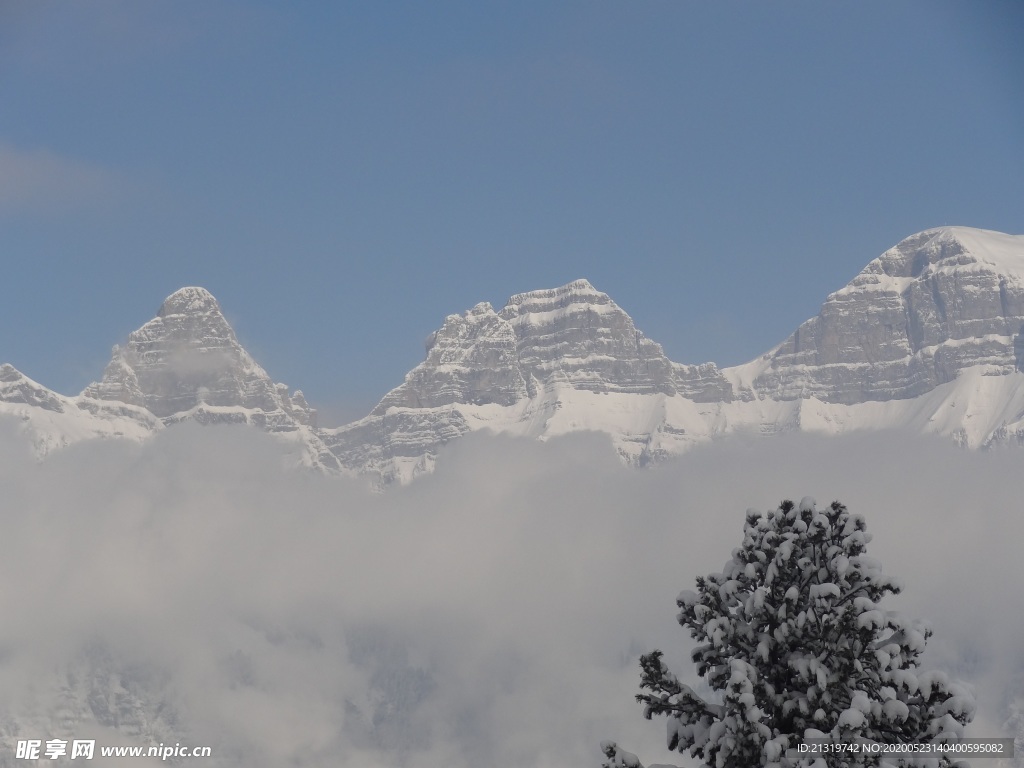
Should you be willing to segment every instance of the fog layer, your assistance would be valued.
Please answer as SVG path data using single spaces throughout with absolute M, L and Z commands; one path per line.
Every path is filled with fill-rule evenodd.
M 927 662 L 975 685 L 981 710 L 972 735 L 1000 736 L 1013 698 L 1024 695 L 1024 621 L 1020 452 L 969 453 L 942 442 L 890 435 L 823 438 L 796 436 L 715 443 L 647 471 L 622 467 L 606 439 L 591 434 L 539 443 L 474 435 L 458 441 L 440 456 L 436 474 L 380 495 L 361 482 L 286 470 L 275 440 L 248 428 L 175 427 L 142 446 L 113 442 L 79 445 L 36 464 L 10 425 L 0 425 L 0 479 L 5 556 L 0 562 L 0 609 L 6 618 L 0 641 L 1 764 L 11 756 L 16 738 L 95 738 L 103 744 L 195 743 L 214 746 L 212 765 L 491 768 L 597 766 L 601 739 L 613 738 L 652 762 L 686 762 L 664 749 L 664 725 L 645 721 L 636 702 L 639 653 L 658 647 L 683 677 L 692 678 L 689 637 L 675 622 L 675 596 L 700 574 L 719 570 L 741 539 L 744 512 L 811 495 L 823 504 L 837 498 L 865 517 L 874 538 L 868 552 L 905 583 L 905 593 L 886 606 L 931 621 L 935 631 Z

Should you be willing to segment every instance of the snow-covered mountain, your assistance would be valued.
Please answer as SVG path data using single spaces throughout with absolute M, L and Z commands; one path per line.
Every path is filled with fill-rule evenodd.
M 514 295 L 498 313 L 485 303 L 448 319 L 429 341 L 426 359 L 364 419 L 322 434 L 343 465 L 404 481 L 430 468 L 439 446 L 474 429 L 544 438 L 577 430 L 608 432 L 625 460 L 640 465 L 683 451 L 697 442 L 736 432 L 772 433 L 797 429 L 833 433 L 864 429 L 902 428 L 946 435 L 971 448 L 1024 440 L 1024 237 L 961 227 L 946 227 L 912 235 L 867 265 L 847 286 L 829 296 L 817 316 L 802 324 L 783 344 L 748 364 L 720 370 L 712 363 L 684 366 L 667 359 L 659 345 L 643 336 L 623 310 L 583 279 L 555 289 Z
M 685 450 L 696 443 L 734 432 L 772 433 L 797 429 L 830 433 L 895 428 L 946 435 L 969 448 L 1024 441 L 1024 237 L 961 227 L 945 227 L 914 234 L 869 263 L 849 284 L 827 297 L 818 315 L 802 324 L 784 343 L 748 364 L 719 370 L 713 363 L 686 365 L 668 360 L 660 345 L 644 336 L 624 310 L 585 280 L 512 296 L 500 311 L 485 302 L 447 319 L 428 341 L 426 358 L 362 420 L 336 428 L 321 428 L 301 393 L 275 383 L 238 342 L 214 297 L 202 288 L 184 288 L 169 296 L 155 316 L 116 348 L 102 378 L 72 399 L 52 392 L 8 366 L 0 367 L 0 412 L 17 416 L 41 453 L 93 436 L 141 438 L 181 421 L 251 424 L 292 442 L 302 464 L 379 475 L 384 482 L 405 481 L 431 468 L 442 445 L 471 431 L 484 429 L 541 439 L 582 429 L 608 433 L 624 459 L 639 466 Z
M 81 395 L 89 398 L 127 403 L 143 407 L 167 423 L 190 418 L 209 423 L 244 420 L 272 431 L 294 431 L 300 426 L 315 426 L 315 411 L 309 407 L 300 390 L 290 396 L 285 385 L 273 383 L 267 374 L 241 346 L 213 296 L 203 288 L 187 287 L 175 292 L 165 300 L 154 318 L 129 335 L 125 347 L 116 346 L 101 380 L 87 386 Z
M 384 478 L 405 480 L 431 467 L 438 446 L 477 428 L 540 437 L 583 429 L 598 429 L 628 440 L 659 417 L 648 413 L 652 404 L 675 398 L 699 406 L 732 399 L 732 387 L 714 364 L 682 365 L 668 360 L 660 345 L 646 338 L 621 308 L 583 279 L 558 288 L 513 295 L 499 313 L 483 302 L 461 315 L 450 315 L 428 341 L 427 359 L 408 374 L 403 384 L 391 391 L 367 417 L 352 424 L 323 432 L 326 443 L 345 466 L 380 472 Z
M 959 227 L 948 227 L 912 235 L 867 265 L 847 286 L 829 296 L 817 316 L 803 323 L 783 344 L 759 360 L 736 370 L 733 380 L 741 379 L 756 396 L 785 400 L 813 397 L 827 402 L 848 404 L 915 398 L 953 380 L 970 367 L 985 366 L 988 375 L 1006 375 L 1020 370 L 1024 355 L 1024 237 Z
M 298 464 L 329 469 L 341 468 L 316 433 L 316 411 L 309 407 L 300 390 L 290 394 L 286 385 L 276 384 L 239 343 L 214 297 L 203 288 L 187 287 L 175 292 L 162 303 L 157 316 L 129 335 L 125 346 L 115 346 L 101 380 L 88 385 L 79 396 L 71 398 L 56 394 L 7 365 L 0 368 L 0 411 L 22 418 L 40 454 L 90 437 L 124 437 L 142 441 L 158 430 L 186 420 L 206 424 L 249 424 L 277 435 L 293 447 Z

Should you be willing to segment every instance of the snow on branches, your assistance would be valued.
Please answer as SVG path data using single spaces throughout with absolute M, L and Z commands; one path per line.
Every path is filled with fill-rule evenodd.
M 922 672 L 918 664 L 932 630 L 879 607 L 884 597 L 901 592 L 899 583 L 883 574 L 879 563 L 865 554 L 870 538 L 862 516 L 850 514 L 839 501 L 821 510 L 807 497 L 798 506 L 787 500 L 769 513 L 747 512 L 743 540 L 721 572 L 697 578 L 696 591 L 685 590 L 677 597 L 678 619 L 698 644 L 691 655 L 699 673 L 722 700 L 711 704 L 670 673 L 657 650 L 643 656 L 640 702 L 648 719 L 657 714 L 668 717 L 668 749 L 685 752 L 714 768 L 811 766 L 815 760 L 785 756 L 806 739 L 828 739 L 835 743 L 922 743 L 960 740 L 976 709 L 972 693 L 950 681 L 943 672 Z M 828 756 L 828 766 L 878 765 L 878 755 L 849 753 Z M 929 765 L 955 765 L 932 757 Z

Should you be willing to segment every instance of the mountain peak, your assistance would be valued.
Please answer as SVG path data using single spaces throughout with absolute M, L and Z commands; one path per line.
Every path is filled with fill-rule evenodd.
M 974 269 L 979 265 L 995 273 L 1024 279 L 1024 236 L 962 226 L 945 226 L 919 232 L 904 239 L 866 266 L 863 274 L 881 274 L 897 278 L 920 278 L 936 270 Z
M 503 314 L 513 314 L 524 311 L 538 311 L 538 308 L 546 306 L 550 308 L 568 306 L 572 304 L 608 304 L 612 302 L 607 294 L 597 291 L 587 279 L 578 279 L 556 288 L 535 290 L 517 294 L 510 297 L 503 310 Z
M 123 402 L 144 407 L 166 423 L 188 418 L 204 421 L 248 421 L 273 431 L 293 431 L 300 425 L 312 426 L 316 417 L 300 394 L 289 396 L 286 387 L 275 383 L 240 344 L 212 294 L 202 287 L 183 287 L 166 298 L 156 316 L 130 335 L 124 345 L 115 346 L 101 381 L 91 384 L 81 393 L 87 398 Z
M 451 314 L 428 339 L 426 359 L 406 375 L 404 383 L 387 394 L 364 420 L 325 433 L 325 441 L 344 466 L 378 466 L 386 478 L 414 473 L 430 464 L 423 456 L 432 455 L 440 445 L 496 418 L 502 418 L 500 409 L 518 407 L 536 425 L 547 424 L 564 402 L 588 401 L 595 395 L 644 395 L 648 404 L 678 395 L 700 402 L 732 401 L 732 388 L 713 364 L 690 366 L 670 362 L 659 345 L 642 335 L 626 312 L 582 278 L 559 287 L 515 294 L 497 314 L 488 303 L 481 303 L 462 314 Z
M 752 384 L 759 396 L 790 400 L 814 397 L 825 402 L 848 404 L 914 398 L 953 381 L 969 368 L 985 369 L 987 375 L 1004 375 L 1024 370 L 1024 237 L 960 226 L 929 229 L 907 237 L 868 264 L 848 285 L 829 295 L 818 315 L 802 324 L 791 337 L 749 369 L 757 372 Z
M 997 272 L 1024 277 L 1024 235 L 1012 235 L 990 230 L 959 226 L 933 229 L 937 240 L 944 241 L 955 241 L 968 253 L 978 260 L 995 267 Z
M 192 314 L 199 314 L 213 311 L 220 312 L 220 307 L 214 296 L 204 288 L 191 286 L 179 289 L 166 298 L 161 306 L 157 316 L 162 318 L 173 315 Z

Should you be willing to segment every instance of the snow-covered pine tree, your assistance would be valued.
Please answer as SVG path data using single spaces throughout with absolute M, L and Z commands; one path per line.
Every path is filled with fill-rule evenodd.
M 697 591 L 682 591 L 677 600 L 679 621 L 699 644 L 692 654 L 698 673 L 719 696 L 722 703 L 707 701 L 669 671 L 657 649 L 641 657 L 644 716 L 665 715 L 668 719 L 668 746 L 717 768 L 816 766 L 832 768 L 868 765 L 916 765 L 914 761 L 857 753 L 792 758 L 785 755 L 807 739 L 828 739 L 837 744 L 916 744 L 960 740 L 976 709 L 972 692 L 949 681 L 944 673 L 921 671 L 918 662 L 932 631 L 878 606 L 882 599 L 901 590 L 865 552 L 870 539 L 863 517 L 851 514 L 839 501 L 820 511 L 813 500 L 806 497 L 798 506 L 787 500 L 771 513 L 747 512 L 742 546 L 735 550 L 722 572 L 697 578 Z M 606 768 L 640 763 L 612 742 L 605 742 Z M 960 763 L 932 757 L 925 765 L 954 766 Z

